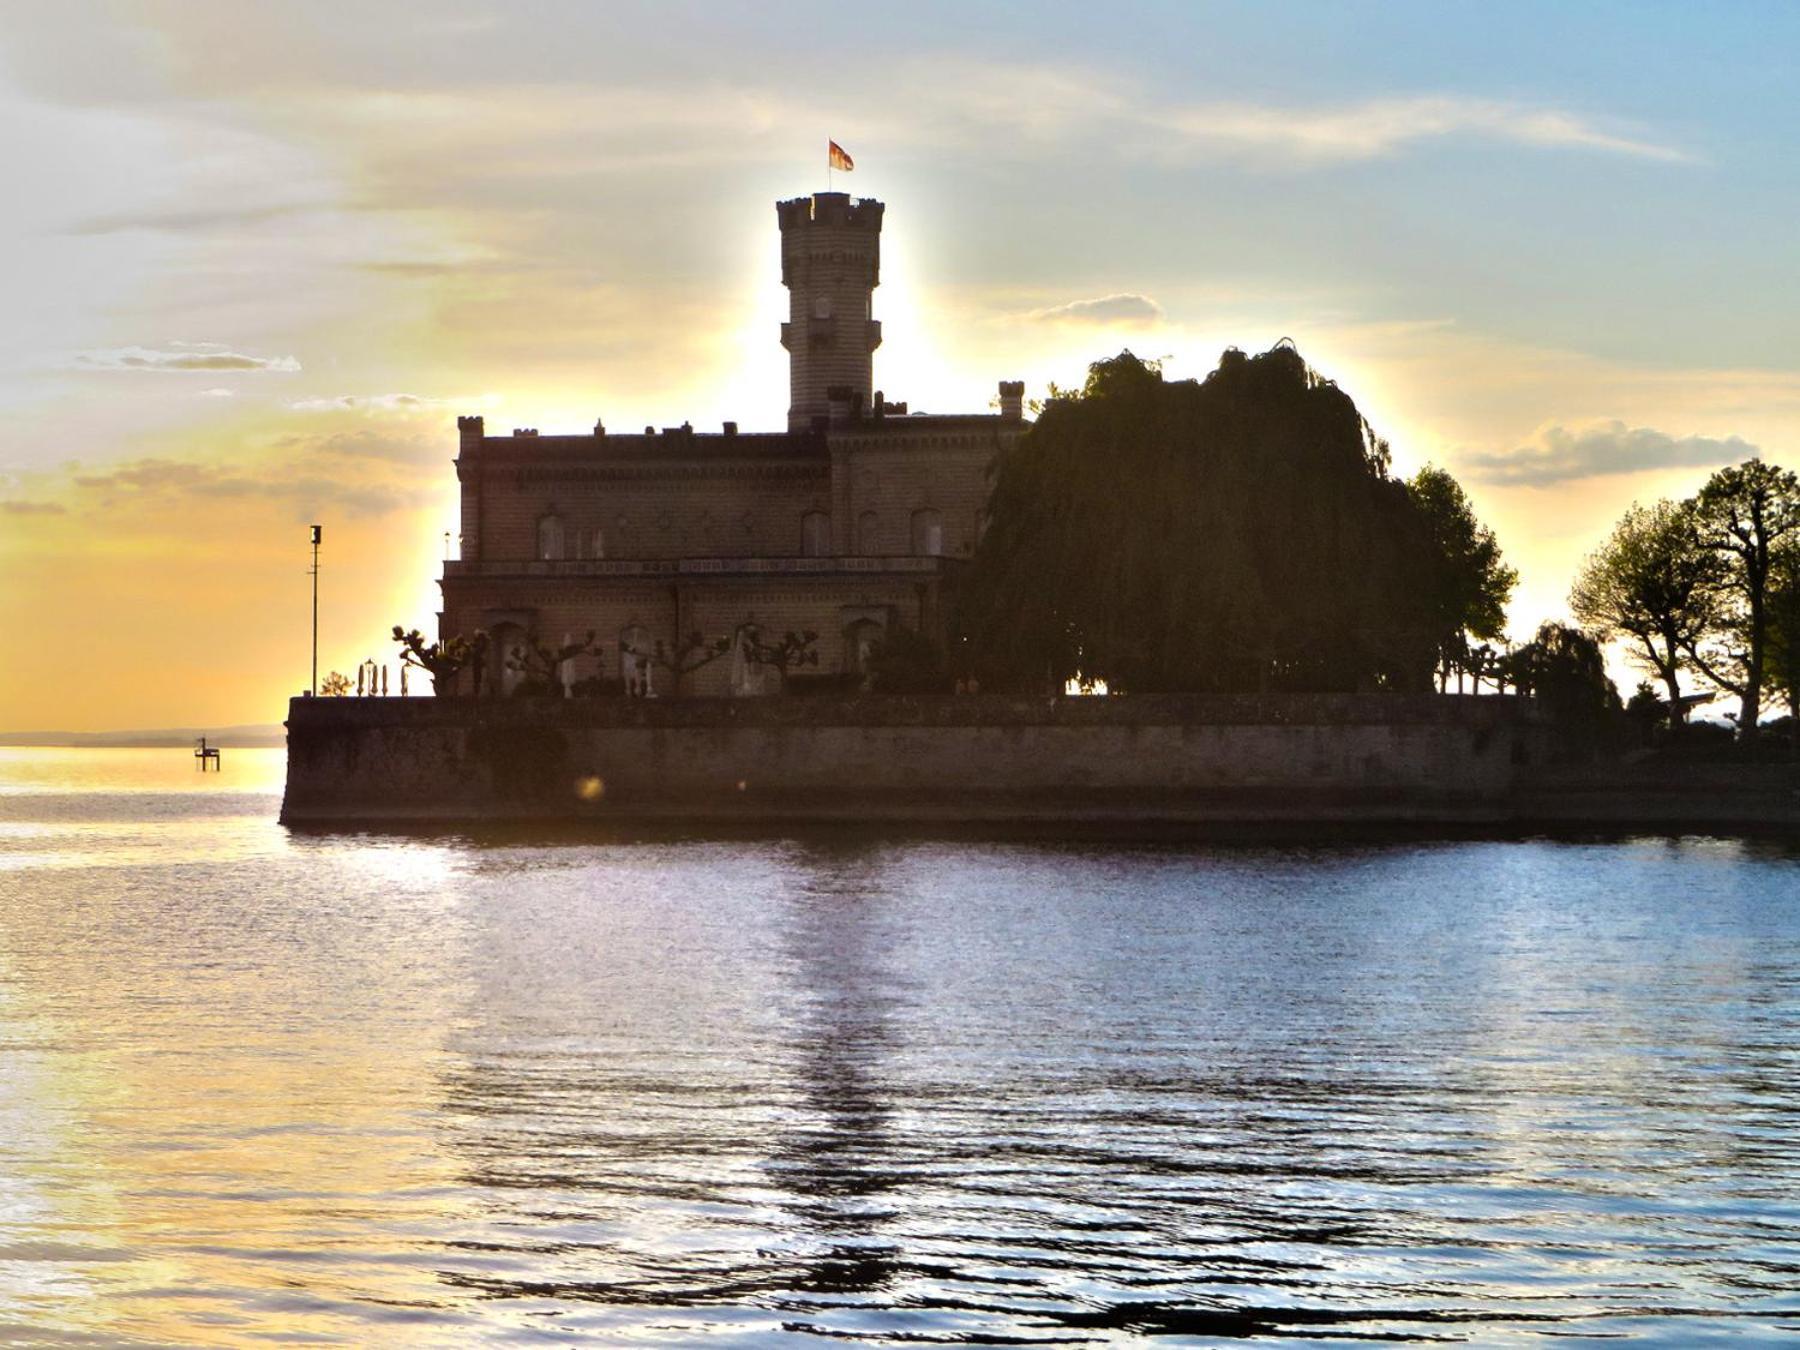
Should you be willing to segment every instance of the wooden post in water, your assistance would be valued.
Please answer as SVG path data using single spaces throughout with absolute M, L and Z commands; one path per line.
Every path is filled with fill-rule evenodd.
M 206 737 L 202 736 L 198 740 L 194 755 L 198 769 L 203 772 L 207 771 L 209 763 L 215 771 L 222 771 L 221 751 L 216 747 L 208 747 Z

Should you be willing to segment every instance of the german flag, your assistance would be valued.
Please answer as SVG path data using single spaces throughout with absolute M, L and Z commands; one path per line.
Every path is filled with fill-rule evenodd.
M 854 162 L 851 156 L 846 152 L 834 141 L 828 140 L 828 167 L 834 170 L 849 171 L 854 170 Z

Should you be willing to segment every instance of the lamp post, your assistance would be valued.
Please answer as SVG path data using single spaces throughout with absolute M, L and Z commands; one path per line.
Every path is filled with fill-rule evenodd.
M 319 553 L 322 535 L 322 527 L 315 523 L 311 528 L 312 566 L 310 573 L 312 580 L 312 648 L 310 693 L 313 698 L 317 696 L 318 601 Z

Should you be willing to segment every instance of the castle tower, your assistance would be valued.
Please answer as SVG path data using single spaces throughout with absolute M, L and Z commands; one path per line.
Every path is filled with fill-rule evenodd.
M 790 430 L 807 429 L 817 417 L 831 417 L 834 390 L 839 411 L 870 407 L 872 388 L 872 353 L 881 341 L 880 324 L 872 318 L 872 292 L 879 282 L 879 245 L 884 203 L 870 199 L 851 200 L 847 193 L 828 192 L 776 203 L 781 235 L 782 279 L 790 292 L 790 320 L 781 326 L 781 341 L 790 354 Z

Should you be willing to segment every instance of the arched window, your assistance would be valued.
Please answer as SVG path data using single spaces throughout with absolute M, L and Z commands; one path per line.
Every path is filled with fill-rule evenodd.
M 805 557 L 823 557 L 830 555 L 830 518 L 823 512 L 813 511 L 803 514 L 802 523 L 801 555 Z
M 875 511 L 866 511 L 859 515 L 857 533 L 857 552 L 864 556 L 873 556 L 879 554 L 879 517 Z
M 813 304 L 813 317 L 817 319 L 828 319 L 832 317 L 832 305 L 829 297 L 823 295 L 815 297 Z
M 751 647 L 760 635 L 754 624 L 743 624 L 734 633 L 731 657 L 731 692 L 733 697 L 752 697 L 779 692 L 780 673 L 772 666 L 751 660 Z
M 515 623 L 503 623 L 495 627 L 490 636 L 488 660 L 492 663 L 490 675 L 497 683 L 500 694 L 504 697 L 510 697 L 524 678 L 524 672 L 517 668 L 517 659 L 527 639 L 526 631 Z
M 942 554 L 943 535 L 941 515 L 936 509 L 925 508 L 914 512 L 911 521 L 911 541 L 913 554 L 923 556 L 938 556 Z
M 654 696 L 653 681 L 654 668 L 650 658 L 655 643 L 647 629 L 634 625 L 621 631 L 619 636 L 621 677 L 625 684 L 625 691 L 629 696 L 644 697 Z
M 537 556 L 539 560 L 561 560 L 565 555 L 565 541 L 564 528 L 561 519 L 552 513 L 540 518 L 537 529 Z
M 867 676 L 871 661 L 885 634 L 882 625 L 871 619 L 855 620 L 844 629 L 844 665 L 847 672 Z
M 597 526 L 592 530 L 589 557 L 596 560 L 606 559 L 605 536 L 605 528 Z

